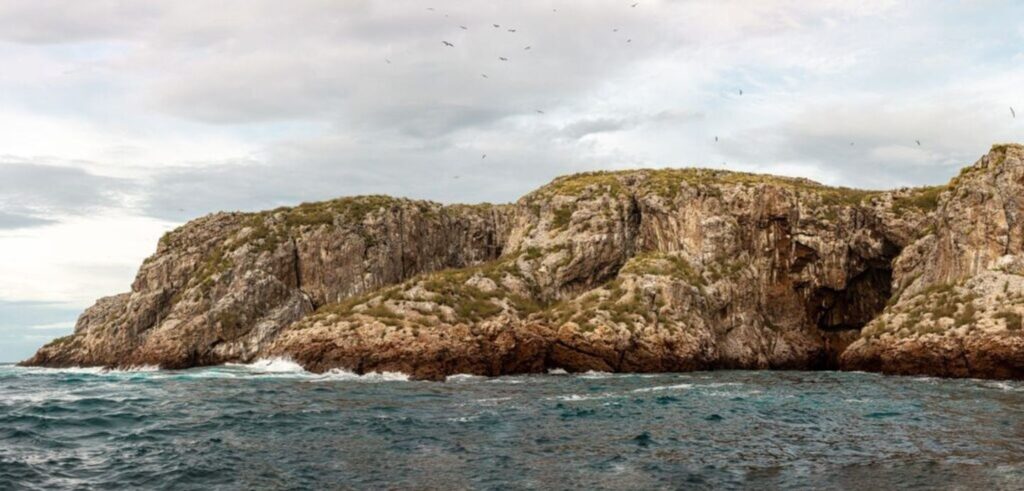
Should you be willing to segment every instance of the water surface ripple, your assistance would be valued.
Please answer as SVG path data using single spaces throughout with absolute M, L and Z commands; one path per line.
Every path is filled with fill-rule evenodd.
M 882 376 L 862 373 L 729 371 L 655 375 L 560 374 L 495 378 L 455 377 L 446 383 L 410 382 L 397 375 L 308 374 L 286 363 L 267 363 L 177 371 L 106 372 L 89 369 L 51 370 L 0 366 L 0 489 L 199 489 L 506 488 L 719 489 L 725 488 L 850 489 L 1024 489 L 1024 387 L 1023 383 Z

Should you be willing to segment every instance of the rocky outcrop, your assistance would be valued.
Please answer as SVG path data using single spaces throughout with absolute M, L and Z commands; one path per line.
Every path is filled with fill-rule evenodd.
M 318 203 L 260 213 L 221 213 L 198 219 L 162 237 L 156 253 L 144 262 L 129 293 L 102 299 L 80 317 L 73 335 L 43 347 L 27 364 L 51 366 L 94 365 L 156 365 L 173 368 L 251 360 L 287 326 L 326 305 L 408 279 L 425 272 L 470 266 L 499 257 L 509 232 L 509 208 L 500 206 L 443 206 L 436 203 L 369 196 Z
M 947 186 L 879 192 L 827 187 L 807 180 L 699 169 L 667 169 L 578 174 L 561 178 L 507 206 L 451 206 L 379 197 L 352 198 L 256 214 L 219 214 L 197 220 L 168 235 L 142 269 L 130 293 L 101 300 L 81 317 L 74 335 L 42 348 L 29 365 L 158 365 L 181 367 L 284 355 L 312 370 L 401 371 L 429 380 L 455 373 L 494 375 L 561 368 L 572 371 L 674 371 L 722 368 L 850 368 L 906 373 L 936 373 L 934 361 L 965 352 L 971 369 L 943 371 L 941 375 L 1019 376 L 1022 337 L 1009 327 L 1024 304 L 1024 286 L 1020 281 L 1022 146 L 1000 146 Z M 903 324 L 911 309 L 936 309 L 951 302 L 926 295 L 971 295 L 974 321 L 931 322 L 923 335 Z
M 991 378 L 1024 378 L 1024 334 L 1021 320 L 1024 315 L 1024 147 L 1017 145 L 999 145 L 974 165 L 964 169 L 943 193 L 926 233 L 903 252 L 895 261 L 894 286 L 897 290 L 888 308 L 866 326 L 862 337 L 842 355 L 843 368 L 899 374 L 923 374 L 941 376 Z

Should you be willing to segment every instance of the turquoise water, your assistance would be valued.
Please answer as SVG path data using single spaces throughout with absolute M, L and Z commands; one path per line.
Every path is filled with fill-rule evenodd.
M 190 489 L 505 488 L 720 489 L 725 488 L 1024 489 L 1024 387 L 1023 383 L 882 376 L 861 373 L 728 371 L 657 375 L 559 374 L 494 378 L 456 377 L 446 383 L 410 382 L 397 375 L 359 377 L 349 374 L 312 375 L 285 361 L 181 371 L 102 372 L 98 370 L 46 370 L 0 366 L 0 489 Z

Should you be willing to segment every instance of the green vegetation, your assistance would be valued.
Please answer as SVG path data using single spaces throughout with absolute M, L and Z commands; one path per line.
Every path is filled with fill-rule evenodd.
M 971 325 L 977 321 L 977 309 L 973 302 L 979 297 L 972 293 L 965 293 L 958 288 L 959 283 L 942 283 L 933 285 L 895 305 L 889 305 L 884 312 L 889 316 L 889 323 L 882 319 L 874 322 L 863 331 L 866 337 L 876 337 L 887 332 L 894 333 L 904 336 L 913 334 L 942 333 L 947 329 L 940 326 L 940 319 L 952 319 L 952 329 Z M 890 321 L 901 317 L 901 321 L 895 325 Z
M 995 319 L 1003 320 L 1007 330 L 1014 331 L 1019 331 L 1024 329 L 1024 319 L 1020 313 L 1006 310 L 998 312 L 994 316 Z
M 657 309 L 665 305 L 664 300 L 656 299 L 653 304 L 638 298 L 634 292 L 629 291 L 625 288 L 621 279 L 615 279 L 598 288 L 575 299 L 560 302 L 543 311 L 539 317 L 552 326 L 560 326 L 570 322 L 576 323 L 582 332 L 591 332 L 601 325 L 614 324 L 633 330 L 642 325 L 647 325 L 656 320 Z
M 530 195 L 537 197 L 548 197 L 556 195 L 580 196 L 590 189 L 605 191 L 613 195 L 623 195 L 626 189 L 623 180 L 628 176 L 634 176 L 637 189 L 647 189 L 664 197 L 675 197 L 684 185 L 694 187 L 710 196 L 722 196 L 718 185 L 735 185 L 750 186 L 765 185 L 776 186 L 800 193 L 819 194 L 826 206 L 855 205 L 881 192 L 838 187 L 830 187 L 807 179 L 780 177 L 771 175 L 696 168 L 673 168 L 669 169 L 653 169 L 589 172 L 560 177 Z
M 913 189 L 911 195 L 895 199 L 893 205 L 893 211 L 899 215 L 911 210 L 915 210 L 927 213 L 937 209 L 941 193 L 949 188 L 945 184 L 938 186 L 922 187 Z
M 390 306 L 411 302 L 426 301 L 451 308 L 455 318 L 453 322 L 478 322 L 498 315 L 505 311 L 506 304 L 523 317 L 542 309 L 543 305 L 533 298 L 506 292 L 500 289 L 487 291 L 468 283 L 471 278 L 478 275 L 499 284 L 505 275 L 516 275 L 518 271 L 513 260 L 505 259 L 470 268 L 444 270 L 418 276 L 401 284 L 378 291 L 347 299 L 342 302 L 326 305 L 318 310 L 313 318 L 321 318 L 333 315 L 347 317 L 359 314 L 375 318 L 388 325 L 401 324 L 405 319 Z M 410 307 L 424 317 L 415 321 L 427 325 L 436 325 L 437 321 L 432 318 L 440 312 L 420 307 Z M 414 296 L 410 291 L 417 285 L 427 292 Z
M 314 203 L 304 203 L 292 208 L 282 210 L 284 223 L 290 227 L 329 225 L 335 223 L 338 219 L 351 223 L 361 222 L 369 214 L 383 208 L 388 208 L 402 202 L 400 199 L 379 195 L 349 197 Z M 421 211 L 428 212 L 433 211 L 424 203 L 420 203 Z
M 223 246 L 216 246 L 208 253 L 190 279 L 189 286 L 199 286 L 205 295 L 212 287 L 216 277 L 231 269 L 232 263 Z
M 47 343 L 46 347 L 58 347 L 63 345 L 69 342 L 74 338 L 74 334 L 70 334 L 65 336 L 59 337 Z
M 655 252 L 638 255 L 630 259 L 619 272 L 623 274 L 668 276 L 674 279 L 683 280 L 690 284 L 702 287 L 706 286 L 706 281 L 684 258 L 677 254 Z
M 553 227 L 557 230 L 564 230 L 569 226 L 573 212 L 572 206 L 565 205 L 555 210 L 552 222 Z

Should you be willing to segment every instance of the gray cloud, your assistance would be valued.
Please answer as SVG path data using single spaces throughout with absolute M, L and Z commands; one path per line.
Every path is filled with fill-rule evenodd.
M 15 229 L 36 227 L 56 223 L 56 221 L 27 215 L 8 213 L 0 211 L 0 229 Z
M 90 2 L 60 1 L 17 1 L 0 3 L 0 39 L 17 42 L 39 44 L 54 44 L 114 38 L 135 31 L 141 19 L 152 17 L 155 13 L 152 7 L 140 2 L 129 2 L 114 0 L 98 0 Z
M 123 198 L 131 191 L 129 180 L 96 175 L 80 168 L 43 164 L 0 160 L 0 227 L 17 228 L 41 225 L 54 221 L 52 216 L 84 214 L 99 208 L 121 206 Z
M 90 175 L 74 177 L 66 190 L 37 189 L 0 203 L 10 222 L 49 217 L 40 210 L 70 211 L 79 206 L 114 206 L 128 194 L 150 215 L 177 220 L 220 209 L 257 209 L 348 194 L 383 193 L 451 201 L 510 200 L 561 173 L 605 168 L 668 165 L 728 166 L 767 172 L 807 170 L 830 183 L 869 187 L 940 182 L 983 152 L 991 141 L 1015 138 L 1000 101 L 1000 121 L 978 117 L 994 99 L 1018 89 L 1011 61 L 1018 54 L 1021 32 L 999 30 L 1022 7 L 1003 1 L 983 7 L 948 1 L 942 10 L 922 1 L 811 2 L 788 0 L 700 2 L 666 1 L 644 3 L 635 8 L 615 0 L 561 4 L 555 13 L 547 0 L 489 4 L 441 1 L 429 12 L 421 2 L 228 0 L 215 8 L 199 0 L 146 4 L 102 0 L 87 7 L 76 1 L 21 1 L 0 6 L 0 39 L 24 43 L 79 43 L 92 70 L 73 94 L 120 94 L 64 109 L 92 122 L 110 120 L 108 100 L 126 113 L 116 132 L 136 122 L 147 136 L 165 132 L 183 142 L 192 134 L 214 133 L 237 138 L 243 148 L 233 160 L 203 159 L 149 166 L 135 187 Z M 951 20 L 986 10 L 998 9 L 1004 14 L 949 29 Z M 980 47 L 962 41 L 981 32 L 1008 32 Z M 115 48 L 94 49 L 96 40 L 111 41 Z M 914 138 L 928 143 L 917 149 Z

